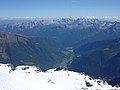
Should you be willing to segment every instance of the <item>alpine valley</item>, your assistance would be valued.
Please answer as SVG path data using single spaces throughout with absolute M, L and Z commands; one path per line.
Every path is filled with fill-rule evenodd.
M 41 68 L 43 72 L 44 71 L 45 71 L 52 68 L 64 69 L 71 70 L 71 71 L 58 71 L 60 72 L 53 71 L 51 75 L 59 75 L 63 76 L 61 73 L 65 74 L 68 73 L 71 75 L 75 74 L 77 78 L 78 77 L 79 77 L 78 73 L 84 73 L 88 75 L 90 75 L 90 77 L 105 80 L 110 84 L 114 86 L 118 86 L 120 85 L 120 22 L 116 21 L 110 21 L 97 19 L 81 18 L 75 18 L 77 19 L 71 18 L 49 19 L 39 18 L 35 18 L 37 19 L 26 19 L 0 20 L 0 63 L 10 63 L 14 65 L 16 67 L 20 65 L 34 65 Z M 17 68 L 16 70 L 11 72 L 13 73 L 9 76 L 16 75 L 17 75 Z M 109 88 L 106 89 L 100 87 L 96 89 L 100 89 L 105 90 L 109 90 L 112 88 L 108 89 Z M 64 89 L 67 90 L 81 90 L 83 89 L 78 88 L 79 89 Z M 47 77 L 48 71 L 40 75 L 45 74 L 46 74 Z M 59 80 L 54 81 L 58 83 Z M 83 74 L 81 77 L 85 77 Z M 113 87 L 113 90 L 117 88 Z M 23 75 L 25 74 L 22 71 Z M 73 71 L 77 71 L 75 72 L 71 72 Z M 77 82 L 75 81 L 75 83 L 79 83 Z M 94 88 L 92 88 L 92 90 L 94 90 Z M 88 89 L 84 89 L 83 90 L 87 90 Z M 49 77 L 52 78 L 52 76 Z M 18 79 L 17 76 L 16 79 Z M 53 81 L 48 81 L 51 82 Z M 95 83 L 97 82 L 92 82 Z

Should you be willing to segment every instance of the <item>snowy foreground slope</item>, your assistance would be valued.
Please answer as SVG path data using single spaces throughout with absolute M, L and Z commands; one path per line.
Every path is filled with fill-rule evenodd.
M 45 72 L 40 71 L 39 69 L 33 66 L 19 66 L 14 70 L 12 70 L 12 65 L 6 64 L 0 64 L 0 90 L 120 90 L 120 88 L 113 87 L 109 85 L 105 82 L 98 79 L 93 79 L 88 76 L 81 73 L 78 73 L 70 71 L 60 70 L 62 71 L 57 71 L 54 69 L 49 70 Z

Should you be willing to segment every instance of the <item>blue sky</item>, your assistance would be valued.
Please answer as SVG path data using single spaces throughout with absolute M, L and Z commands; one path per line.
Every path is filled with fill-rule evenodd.
M 23 17 L 27 16 L 32 17 L 34 16 L 39 17 L 71 17 L 78 17 L 95 16 L 120 16 L 120 0 L 0 0 L 0 17 Z

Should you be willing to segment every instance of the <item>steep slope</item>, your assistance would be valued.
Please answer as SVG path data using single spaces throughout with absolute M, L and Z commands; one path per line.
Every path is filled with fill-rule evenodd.
M 45 72 L 39 71 L 38 70 L 35 66 L 19 66 L 13 71 L 12 69 L 11 72 L 7 72 L 9 71 L 10 67 L 9 64 L 5 65 L 6 64 L 0 64 L 0 72 L 1 76 L 0 81 L 4 81 L 1 83 L 0 84 L 0 89 L 3 90 L 21 90 L 19 89 L 26 90 L 99 90 L 97 89 L 102 90 L 119 90 L 120 88 L 114 87 L 113 87 L 106 82 L 99 79 L 94 79 L 88 76 L 89 75 L 85 75 L 82 73 L 78 73 L 70 71 L 60 70 L 61 71 L 56 71 L 56 69 L 52 69 Z M 4 71 L 7 70 L 9 70 L 8 71 Z M 14 83 L 14 87 L 13 85 Z
M 120 47 L 120 39 L 116 39 L 114 40 L 109 40 L 99 41 L 87 44 L 76 49 L 75 52 L 75 57 L 71 65 L 70 64 L 70 69 L 81 72 L 84 72 L 91 76 L 96 78 L 100 78 L 113 79 L 120 76 Z
M 15 66 L 23 64 L 32 65 L 36 65 L 41 66 L 42 69 L 45 70 L 49 68 L 56 67 L 54 66 L 61 64 L 59 63 L 63 63 L 65 66 L 64 60 L 65 62 L 65 60 L 70 58 L 69 51 L 65 49 L 64 49 L 58 45 L 58 44 L 53 41 L 52 41 L 49 39 L 33 37 L 27 37 L 19 35 L 14 35 L 7 33 L 0 32 L 0 62 L 5 63 L 11 63 L 15 65 Z M 68 54 L 65 54 L 66 53 Z

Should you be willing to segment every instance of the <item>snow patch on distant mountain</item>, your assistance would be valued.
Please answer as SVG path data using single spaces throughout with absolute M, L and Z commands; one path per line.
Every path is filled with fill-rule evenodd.
M 114 90 L 112 89 L 120 90 L 120 88 L 112 87 L 112 86 L 107 84 L 107 82 L 98 79 L 94 79 L 90 77 L 89 76 L 82 73 L 80 73 L 64 70 L 60 70 L 52 69 L 45 72 L 43 72 L 36 67 L 34 66 L 19 66 L 14 70 L 12 70 L 12 65 L 6 64 L 0 64 L 0 90 L 99 90 Z

